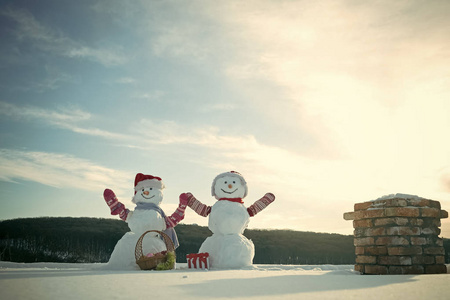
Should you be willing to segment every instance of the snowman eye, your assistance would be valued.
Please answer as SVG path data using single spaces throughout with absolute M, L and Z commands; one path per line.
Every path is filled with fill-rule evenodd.
M 227 184 L 227 181 L 223 182 L 226 184 Z
M 152 188 L 149 189 L 152 190 Z
M 237 182 L 233 181 L 233 185 L 234 184 Z
M 144 192 L 144 190 L 146 189 L 142 188 L 142 192 Z

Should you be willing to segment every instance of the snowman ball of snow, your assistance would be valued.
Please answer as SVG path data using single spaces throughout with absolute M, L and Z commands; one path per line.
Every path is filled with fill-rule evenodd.
M 239 173 L 234 171 L 229 171 L 218 175 L 213 181 L 211 188 L 211 194 L 215 197 L 217 201 L 214 205 L 210 206 L 203 204 L 190 193 L 185 193 L 180 195 L 180 200 L 187 201 L 187 205 L 200 215 L 205 217 L 209 216 L 208 225 L 213 235 L 205 240 L 199 249 L 199 253 L 208 252 L 210 259 L 210 264 L 211 268 L 238 268 L 252 265 L 254 254 L 254 246 L 251 240 L 249 240 L 242 234 L 248 225 L 250 217 L 254 216 L 265 208 L 275 200 L 275 196 L 271 193 L 267 193 L 248 208 L 245 207 L 243 199 L 247 196 L 248 192 L 247 184 L 243 176 Z
M 213 206 L 214 208 L 209 215 L 208 226 L 213 233 L 226 234 L 242 234 L 249 222 L 249 214 L 243 204 L 243 200 L 248 192 L 247 184 L 244 178 L 239 174 L 235 172 L 228 172 L 218 175 L 213 181 L 211 189 L 211 193 L 218 201 Z
M 174 228 L 184 217 L 186 203 L 180 203 L 175 212 L 170 216 L 166 216 L 160 205 L 163 199 L 163 190 L 165 186 L 160 177 L 138 173 L 135 178 L 134 187 L 134 195 L 131 201 L 136 205 L 133 211 L 126 208 L 124 204 L 119 201 L 112 190 L 105 189 L 104 194 L 104 198 L 111 211 L 111 215 L 117 215 L 128 224 L 130 231 L 125 234 L 118 242 L 115 247 L 108 263 L 108 268 L 113 269 L 139 269 L 135 257 L 135 248 L 138 240 L 142 234 L 149 230 L 156 230 L 164 232 L 171 238 L 174 243 L 175 247 L 178 247 L 178 240 Z M 167 250 L 164 242 L 157 233 L 152 232 L 145 235 L 143 241 L 142 248 L 147 252 L 156 253 Z

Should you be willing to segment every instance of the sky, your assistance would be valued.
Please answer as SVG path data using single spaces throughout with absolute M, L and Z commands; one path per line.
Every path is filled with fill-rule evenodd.
M 203 203 L 211 205 L 216 201 L 209 192 L 215 175 L 232 170 L 240 172 L 248 182 L 249 192 L 244 201 L 249 206 L 269 191 L 276 195 L 275 202 L 250 220 L 249 229 L 278 229 L 353 234 L 352 222 L 343 220 L 343 213 L 353 210 L 354 204 L 397 193 L 409 194 L 440 201 L 443 209 L 450 211 L 450 38 L 450 1 L 276 1 L 272 0 L 228 1 L 43 1 L 0 0 L 0 219 L 27 217 L 58 216 L 112 218 L 102 196 L 104 188 L 111 188 L 128 208 L 133 209 L 134 178 L 137 172 L 161 177 L 166 186 L 162 207 L 169 215 L 176 209 L 180 193 L 191 192 Z M 188 209 L 183 223 L 207 226 L 207 220 Z M 450 220 L 442 218 L 442 235 L 450 239 Z

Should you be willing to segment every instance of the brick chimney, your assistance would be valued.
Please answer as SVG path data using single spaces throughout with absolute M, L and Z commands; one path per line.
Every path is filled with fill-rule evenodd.
M 354 240 L 356 259 L 355 270 L 365 274 L 429 274 L 446 273 L 445 258 L 443 239 L 438 237 L 440 233 L 441 219 L 448 217 L 448 212 L 442 209 L 439 202 L 410 195 L 397 194 L 382 197 L 377 200 L 355 204 L 353 212 L 344 213 L 344 220 L 353 220 L 354 234 Z

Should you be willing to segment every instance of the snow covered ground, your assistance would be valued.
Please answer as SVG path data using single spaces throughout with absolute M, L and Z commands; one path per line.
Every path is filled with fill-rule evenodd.
M 450 299 L 450 274 L 428 275 L 361 275 L 353 271 L 353 265 L 255 265 L 246 269 L 232 270 L 195 270 L 187 269 L 186 264 L 177 264 L 177 269 L 169 271 L 110 271 L 102 270 L 103 264 L 75 264 L 41 263 L 26 264 L 6 262 L 0 262 L 0 290 L 2 299 L 174 299 L 223 299 L 227 298 L 240 299 L 365 299 Z

